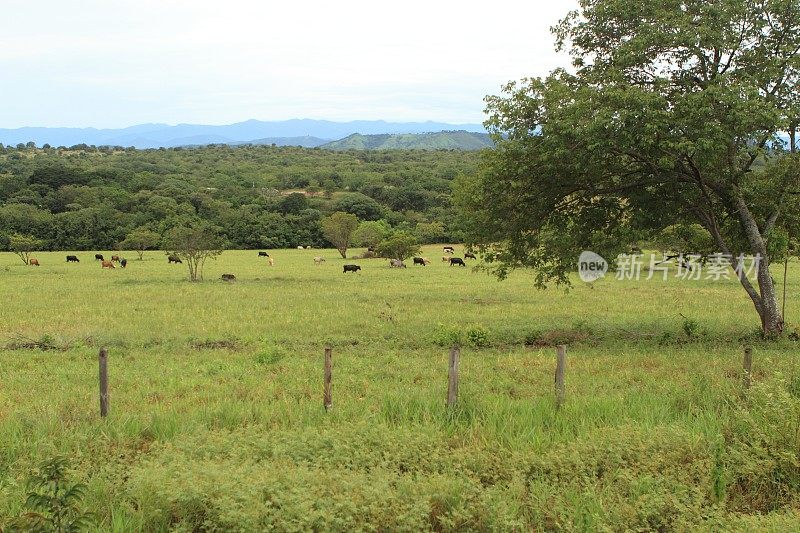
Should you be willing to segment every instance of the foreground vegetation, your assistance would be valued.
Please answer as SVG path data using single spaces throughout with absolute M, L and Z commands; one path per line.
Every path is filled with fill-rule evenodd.
M 440 247 L 427 248 L 431 266 L 390 269 L 384 260 L 361 260 L 362 273 L 344 275 L 336 250 L 270 250 L 273 268 L 251 251 L 228 251 L 206 265 L 206 283 L 188 283 L 185 265 L 168 265 L 162 252 L 146 252 L 142 262 L 131 252 L 127 269 L 103 270 L 84 252 L 78 265 L 64 263 L 64 253 L 37 253 L 41 267 L 24 266 L 15 255 L 0 254 L 0 420 L 0 525 L 25 512 L 26 480 L 41 462 L 62 456 L 69 460 L 69 482 L 87 484 L 80 508 L 94 512 L 98 531 L 292 530 L 624 530 L 791 530 L 800 525 L 797 509 L 800 481 L 800 379 L 796 341 L 761 342 L 748 300 L 734 281 L 602 281 L 566 292 L 534 290 L 532 276 L 516 272 L 505 282 L 439 261 Z M 459 406 L 446 411 L 447 348 L 455 339 L 463 344 Z M 111 414 L 105 421 L 98 418 L 97 349 L 110 348 Z M 553 399 L 554 343 L 568 343 L 567 403 L 556 413 Z M 322 349 L 327 343 L 334 346 L 333 410 L 322 409 Z M 741 388 L 741 344 L 754 345 L 754 386 L 746 395 Z M 795 294 L 800 286 L 800 266 L 791 262 L 787 318 L 800 316 Z M 236 283 L 218 282 L 221 273 L 235 273 Z M 316 254 L 328 260 L 315 267 Z

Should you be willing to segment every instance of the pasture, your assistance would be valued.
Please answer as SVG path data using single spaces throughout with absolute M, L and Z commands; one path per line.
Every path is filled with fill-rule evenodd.
M 429 246 L 423 254 L 432 264 L 393 270 L 383 259 L 343 260 L 332 250 L 271 250 L 272 267 L 254 251 L 228 251 L 205 265 L 205 282 L 189 283 L 185 265 L 169 265 L 163 252 L 127 253 L 128 268 L 102 269 L 89 252 L 36 253 L 41 266 L 26 266 L 13 254 L 0 255 L 0 523 L 23 512 L 28 474 L 44 459 L 63 455 L 71 461 L 71 479 L 89 485 L 83 505 L 96 513 L 101 531 L 590 530 L 786 530 L 799 528 L 800 369 L 794 332 L 776 343 L 759 341 L 753 307 L 736 281 L 602 280 L 589 287 L 578 280 L 572 290 L 535 290 L 531 274 L 517 271 L 502 283 L 484 273 L 441 263 L 441 246 Z M 454 410 L 445 409 L 448 347 L 458 337 L 462 345 L 459 402 Z M 568 343 L 566 404 L 556 412 L 553 396 L 554 344 Z M 102 345 L 109 349 L 110 415 L 103 421 L 98 416 L 97 351 Z M 790 263 L 786 319 L 800 323 L 800 265 Z M 333 409 L 322 409 L 322 356 L 325 345 L 333 346 Z M 754 346 L 754 386 L 746 393 L 741 388 L 741 345 Z M 344 263 L 361 264 L 362 272 L 342 274 Z M 219 281 L 225 272 L 236 275 L 236 282 Z M 69 253 L 80 257 L 80 263 L 65 263 Z

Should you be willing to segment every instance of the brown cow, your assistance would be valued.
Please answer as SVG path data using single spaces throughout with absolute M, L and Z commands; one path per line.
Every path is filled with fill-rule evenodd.
M 40 265 L 37 259 L 33 258 L 30 258 L 28 264 L 32 266 L 40 266 Z
M 112 262 L 120 262 L 120 257 L 117 255 L 113 255 L 111 259 Z
M 115 266 L 113 262 L 111 261 L 104 261 L 106 260 L 102 261 L 101 266 L 103 268 L 115 269 Z

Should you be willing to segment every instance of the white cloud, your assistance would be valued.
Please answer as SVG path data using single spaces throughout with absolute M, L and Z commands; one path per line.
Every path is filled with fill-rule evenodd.
M 549 28 L 575 6 L 576 1 L 519 1 L 488 3 L 408 0 L 392 3 L 357 1 L 270 2 L 266 1 L 86 0 L 82 1 L 42 0 L 5 9 L 0 25 L 0 128 L 28 125 L 122 126 L 142 122 L 226 123 L 253 118 L 268 120 L 299 117 L 336 119 L 441 120 L 456 122 L 481 122 L 484 94 L 495 93 L 505 81 L 531 75 L 542 75 L 567 60 L 555 54 Z

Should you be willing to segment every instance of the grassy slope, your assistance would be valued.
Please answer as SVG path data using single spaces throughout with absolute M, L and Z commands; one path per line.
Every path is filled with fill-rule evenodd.
M 0 343 L 0 490 L 0 517 L 19 513 L 25 476 L 39 460 L 60 453 L 71 457 L 77 477 L 89 483 L 87 503 L 101 515 L 103 530 L 133 531 L 199 527 L 345 530 L 366 523 L 397 529 L 563 528 L 577 530 L 629 524 L 657 530 L 660 519 L 672 527 L 785 528 L 800 523 L 787 509 L 797 502 L 796 492 L 785 489 L 785 471 L 750 478 L 737 465 L 752 460 L 736 437 L 750 416 L 739 399 L 740 340 L 755 328 L 752 306 L 735 283 L 675 281 L 605 282 L 564 291 L 534 291 L 530 277 L 519 272 L 503 283 L 469 269 L 444 266 L 434 247 L 425 251 L 434 264 L 397 271 L 380 260 L 362 260 L 363 273 L 344 275 L 336 252 L 315 250 L 275 250 L 272 269 L 253 252 L 229 252 L 207 265 L 205 284 L 184 282 L 185 270 L 152 251 L 139 263 L 130 252 L 128 270 L 103 271 L 85 252 L 79 265 L 63 263 L 64 252 L 36 254 L 42 267 L 24 267 L 13 254 L 0 254 Z M 756 415 L 767 455 L 784 448 L 768 439 L 789 434 L 799 406 L 772 389 L 779 373 L 792 387 L 798 372 L 795 343 L 756 345 L 756 380 L 770 399 Z M 471 329 L 479 325 L 488 332 L 488 347 L 463 350 L 460 409 L 445 412 L 446 349 L 437 345 L 452 328 Z M 525 340 L 537 343 L 570 340 L 567 406 L 555 414 L 552 403 L 553 349 L 545 346 L 525 346 Z M 110 346 L 111 417 L 101 423 L 97 418 L 96 349 L 101 344 Z M 321 349 L 328 341 L 335 346 L 334 410 L 326 415 L 321 408 Z M 686 340 L 683 315 L 699 322 L 699 338 Z M 65 348 L 46 352 L 19 347 L 30 340 Z M 792 264 L 789 295 L 797 294 L 800 270 Z M 800 305 L 790 295 L 788 317 L 800 317 Z M 240 278 L 234 285 L 217 281 L 227 271 Z M 775 397 L 781 400 L 777 422 L 770 409 Z M 721 495 L 713 490 L 716 478 L 727 479 Z M 328 261 L 316 268 L 311 257 L 322 254 Z M 725 438 L 724 454 L 713 452 Z M 776 511 L 765 519 L 754 513 Z

